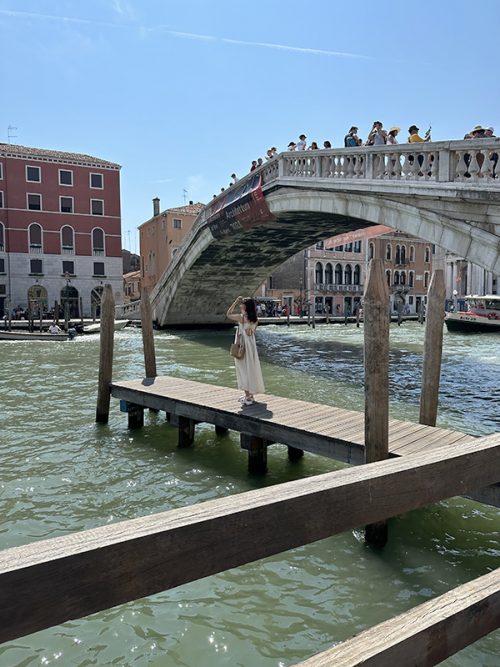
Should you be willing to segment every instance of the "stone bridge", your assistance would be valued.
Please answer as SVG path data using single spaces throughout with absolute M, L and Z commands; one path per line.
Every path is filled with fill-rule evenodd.
M 496 274 L 500 275 L 500 184 L 498 158 L 500 151 L 500 139 L 472 140 L 282 153 L 226 190 L 203 209 L 190 233 L 151 294 L 154 317 L 160 326 L 217 324 L 225 321 L 225 311 L 236 296 L 252 294 L 278 266 L 295 253 L 327 237 L 373 225 L 382 224 L 408 233 L 444 248 Z

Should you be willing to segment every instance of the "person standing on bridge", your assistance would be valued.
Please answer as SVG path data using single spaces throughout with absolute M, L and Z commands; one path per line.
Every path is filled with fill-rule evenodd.
M 238 334 L 243 342 L 244 352 L 243 357 L 234 359 L 238 388 L 244 390 L 244 395 L 238 399 L 244 407 L 255 403 L 254 395 L 266 392 L 265 391 L 261 368 L 255 338 L 255 333 L 258 323 L 255 300 L 251 298 L 243 299 L 240 295 L 227 310 L 226 317 L 238 324 Z M 238 305 L 240 309 L 239 315 L 233 312 Z

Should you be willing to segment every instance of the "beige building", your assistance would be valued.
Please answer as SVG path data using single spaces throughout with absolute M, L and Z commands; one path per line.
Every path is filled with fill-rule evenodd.
M 150 291 L 155 285 L 172 260 L 175 253 L 181 245 L 194 223 L 197 216 L 205 204 L 190 201 L 188 205 L 160 211 L 160 199 L 156 197 L 153 201 L 153 217 L 139 226 L 140 240 L 141 274 L 141 284 Z
M 141 295 L 141 274 L 140 270 L 126 273 L 123 277 L 124 285 L 124 304 L 126 305 L 132 302 L 140 299 Z

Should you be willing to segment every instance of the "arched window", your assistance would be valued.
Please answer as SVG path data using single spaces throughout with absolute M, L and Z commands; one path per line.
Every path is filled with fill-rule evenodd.
M 79 316 L 79 294 L 77 289 L 71 285 L 67 284 L 60 292 L 60 303 L 62 308 L 65 315 L 67 314 L 70 318 Z
M 425 249 L 424 261 L 427 263 L 431 262 L 430 261 L 430 249 L 431 248 L 427 247 Z
M 349 285 L 353 284 L 352 283 L 352 268 L 350 264 L 345 265 L 344 274 L 344 284 Z
M 337 263 L 335 267 L 335 284 L 337 285 L 341 285 L 342 283 L 342 267 L 340 263 Z
M 29 227 L 29 252 L 34 254 L 38 254 L 43 252 L 42 241 L 42 227 L 37 223 L 32 223 Z
M 400 256 L 400 260 L 401 264 L 405 264 L 406 260 L 406 246 L 404 245 L 401 246 Z
M 375 251 L 374 253 L 375 249 L 374 243 L 370 242 L 369 247 L 369 255 L 368 259 L 373 259 L 374 257 Z
M 35 284 L 30 287 L 27 294 L 28 300 L 28 309 L 32 317 L 38 317 L 42 311 L 42 313 L 47 311 L 48 307 L 48 300 L 47 289 L 39 284 Z
M 358 264 L 356 264 L 354 268 L 353 283 L 355 285 L 360 285 L 360 265 Z
M 408 282 L 408 283 L 410 287 L 414 287 L 414 271 L 409 271 Z
M 388 286 L 392 285 L 391 284 L 391 272 L 390 270 L 386 270 L 386 278 Z
M 429 285 L 429 273 L 430 272 L 426 271 L 424 273 L 424 288 L 427 289 Z
M 92 231 L 92 251 L 94 256 L 104 256 L 105 252 L 104 238 L 104 231 L 100 228 L 94 228 Z
M 62 254 L 74 254 L 74 232 L 73 228 L 68 225 L 62 227 L 61 232 L 61 242 Z
M 331 285 L 333 282 L 333 268 L 331 263 L 327 263 L 325 267 L 325 274 L 324 279 L 325 283 Z
M 386 246 L 386 260 L 391 260 L 392 258 L 392 248 L 391 244 L 388 243 Z
M 0 251 L 4 251 L 5 249 L 5 236 L 4 227 L 3 223 L 0 222 Z
M 405 285 L 406 283 L 406 273 L 405 271 L 401 271 L 400 274 L 400 283 L 401 285 Z
M 409 260 L 410 262 L 414 262 L 415 260 L 415 250 L 414 246 L 410 246 L 409 256 Z
M 395 256 L 395 264 L 398 265 L 401 263 L 401 252 L 400 245 L 398 244 L 396 245 Z
M 323 283 L 323 267 L 321 263 L 317 261 L 315 269 L 315 280 L 316 284 L 319 284 Z
M 395 285 L 399 285 L 400 283 L 400 275 L 399 271 L 394 271 L 393 278 L 393 284 Z

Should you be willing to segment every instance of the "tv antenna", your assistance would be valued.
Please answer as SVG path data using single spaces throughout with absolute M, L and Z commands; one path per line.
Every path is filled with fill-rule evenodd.
M 186 204 L 187 194 L 188 193 L 187 189 L 184 188 L 183 191 L 183 195 L 184 205 Z
M 9 143 L 10 145 L 12 137 L 13 138 L 17 138 L 17 135 L 16 135 L 12 133 L 18 129 L 16 126 L 9 125 L 7 129 L 8 144 Z

